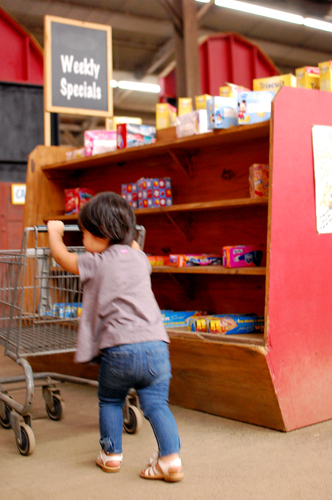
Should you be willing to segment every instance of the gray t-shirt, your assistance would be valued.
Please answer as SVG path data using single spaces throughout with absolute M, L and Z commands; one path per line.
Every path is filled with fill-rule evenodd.
M 155 341 L 161 341 L 170 342 L 162 320 L 161 313 L 151 288 L 151 266 L 145 254 L 126 245 L 111 245 L 111 246 L 102 253 L 87 253 L 79 255 L 78 260 L 79 274 L 83 287 L 82 315 L 79 326 L 77 347 L 75 361 L 79 363 L 88 362 L 100 354 L 101 349 L 119 345 Z

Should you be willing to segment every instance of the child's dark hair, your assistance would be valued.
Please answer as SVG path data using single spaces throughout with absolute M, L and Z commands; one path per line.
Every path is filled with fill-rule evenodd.
M 88 231 L 93 235 L 102 238 L 108 238 L 111 244 L 131 244 L 135 236 L 136 232 L 135 228 L 136 220 L 133 210 L 127 201 L 118 194 L 111 192 L 103 192 L 93 197 L 87 204 L 83 206 L 79 213 L 78 222 L 80 228 Z

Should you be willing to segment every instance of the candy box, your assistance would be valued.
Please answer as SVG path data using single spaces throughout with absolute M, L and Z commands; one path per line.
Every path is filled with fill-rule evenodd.
M 84 132 L 84 136 L 85 156 L 90 156 L 116 150 L 116 142 L 117 136 L 116 131 L 110 130 L 88 130 Z
M 169 254 L 169 265 L 175 267 L 186 267 L 199 266 L 218 265 L 222 265 L 222 258 L 220 255 L 202 254 Z
M 228 268 L 245 267 L 256 267 L 260 266 L 263 258 L 264 252 L 264 245 L 237 245 L 233 246 L 226 246 L 222 248 L 222 252 L 223 266 Z
M 169 265 L 169 257 L 167 256 L 152 256 L 148 255 L 147 257 L 152 267 L 153 266 L 165 266 Z
M 192 112 L 193 110 L 192 98 L 179 98 L 178 101 L 178 116 L 181 116 Z
M 172 191 L 171 182 L 170 178 L 157 178 L 153 179 L 147 178 L 142 178 L 137 181 L 138 189 L 138 198 L 139 208 L 143 208 L 166 207 L 172 205 Z
M 253 164 L 249 169 L 249 192 L 251 198 L 259 198 L 268 196 L 269 190 L 269 165 L 263 164 Z
M 196 96 L 195 99 L 195 104 L 196 110 L 205 109 L 206 111 L 207 107 L 207 101 L 212 98 L 212 96 L 208 94 L 203 94 L 205 95 Z
M 122 124 L 117 124 L 117 149 L 123 149 L 121 148 L 131 147 L 149 144 L 156 142 L 156 129 L 154 126 L 133 124 L 127 123 Z
M 196 331 L 221 335 L 256 333 L 260 333 L 264 331 L 264 318 L 252 315 L 221 314 L 223 315 L 209 315 L 196 318 L 194 317 L 190 318 L 188 328 L 189 331 Z
M 297 81 L 296 77 L 292 74 L 285 74 L 283 75 L 279 75 L 270 77 L 255 79 L 253 81 L 253 91 L 272 91 L 276 94 L 283 86 L 297 87 Z
M 320 89 L 320 74 L 319 67 L 306 66 L 302 68 L 297 68 L 295 71 L 297 82 L 297 87 L 299 88 L 316 89 Z
M 215 96 L 207 101 L 208 125 L 209 129 L 225 129 L 237 125 L 237 102 L 236 98 L 230 97 L 225 97 Z
M 200 109 L 177 117 L 176 134 L 177 137 L 184 137 L 203 133 L 210 132 L 208 126 L 207 109 Z
M 94 196 L 95 192 L 94 190 L 87 188 L 75 188 L 71 189 L 64 189 L 65 195 L 65 214 L 68 215 L 74 214 L 79 212 L 82 207 Z
M 127 200 L 130 205 L 133 209 L 137 209 L 138 207 L 138 187 L 137 183 L 129 183 L 125 184 L 121 184 L 121 194 L 123 198 Z
M 239 125 L 256 123 L 265 121 L 270 119 L 271 115 L 271 104 L 274 97 L 275 93 L 271 91 L 259 91 L 257 92 L 242 92 L 238 94 L 237 102 L 238 104 L 238 123 Z
M 161 310 L 162 317 L 164 325 L 169 328 L 182 327 L 188 327 L 190 318 L 204 314 L 202 311 L 181 311 L 165 310 Z

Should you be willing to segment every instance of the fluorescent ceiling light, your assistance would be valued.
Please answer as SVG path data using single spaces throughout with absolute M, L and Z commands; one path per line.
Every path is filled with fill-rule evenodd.
M 332 32 L 332 23 L 322 21 L 310 18 L 305 18 L 304 20 L 304 24 L 305 26 L 330 32 Z
M 145 83 L 141 82 L 125 81 L 119 81 L 118 83 L 117 81 L 117 86 L 122 89 L 141 91 L 145 92 L 158 93 L 161 91 L 160 86 L 156 84 Z
M 304 23 L 304 18 L 301 16 L 281 11 L 252 4 L 235 0 L 215 0 L 215 5 L 222 7 L 228 8 L 261 16 L 283 21 L 294 23 L 300 25 Z
M 117 81 L 112 79 L 110 83 L 110 84 L 112 88 L 116 88 L 118 86 L 118 82 Z

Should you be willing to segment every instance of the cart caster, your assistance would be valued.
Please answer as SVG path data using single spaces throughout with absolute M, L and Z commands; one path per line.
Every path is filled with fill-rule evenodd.
M 48 417 L 52 420 L 57 421 L 62 419 L 63 418 L 64 410 L 64 404 L 59 397 L 58 397 L 54 395 L 52 397 L 52 407 L 50 406 L 46 403 L 46 410 Z
M 6 429 L 10 429 L 11 428 L 10 415 L 11 408 L 7 405 L 5 403 L 1 403 L 3 404 L 3 412 L 1 412 L 0 415 L 0 423 L 2 427 Z M 1 415 L 1 413 L 3 413 L 3 415 Z
M 124 419 L 124 423 L 123 423 L 125 431 L 130 434 L 133 434 L 139 431 L 142 425 L 143 420 L 142 415 L 139 409 L 135 406 L 129 405 L 128 408 L 128 419 Z
M 19 427 L 20 435 L 20 439 L 16 436 L 15 435 L 16 443 L 17 447 L 20 453 L 25 456 L 31 455 L 34 452 L 36 443 L 34 434 L 30 426 L 24 423 L 22 423 Z

